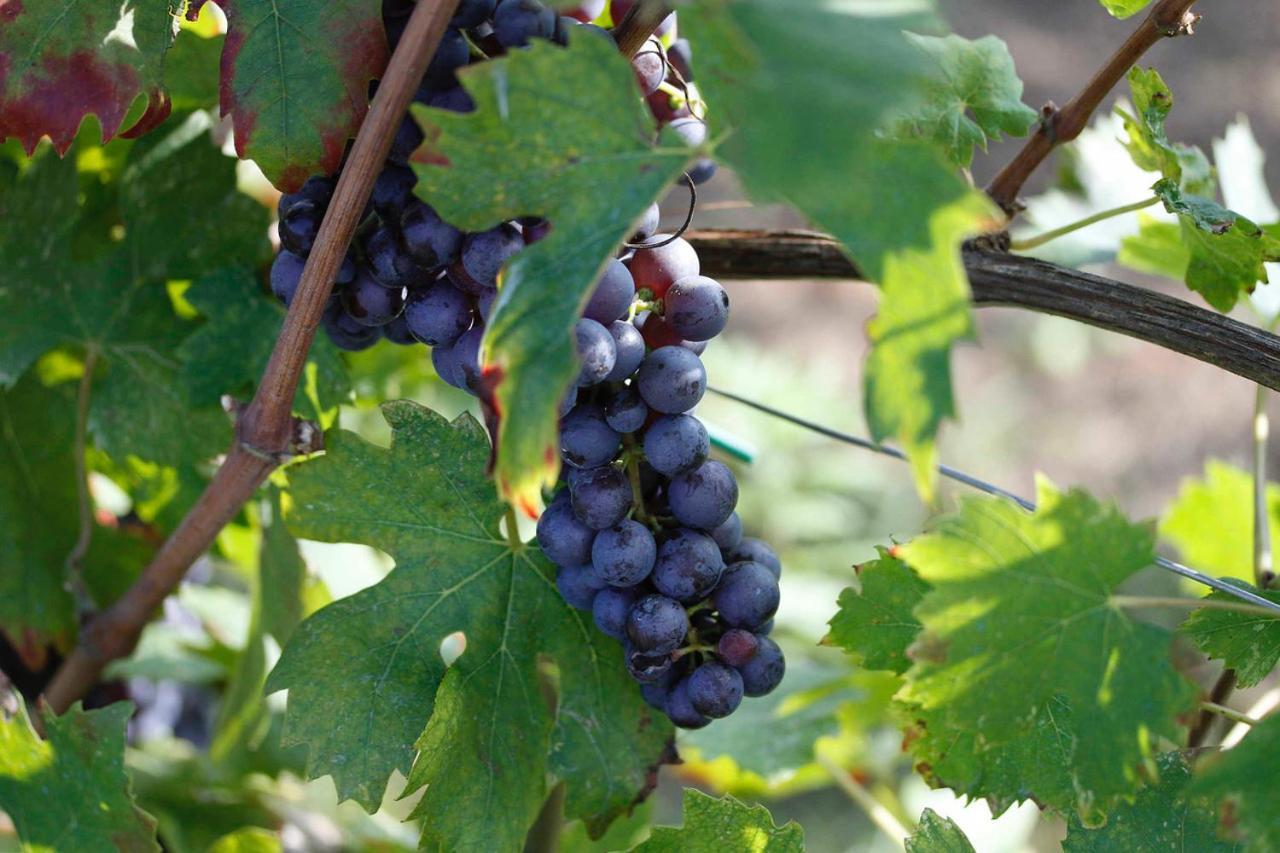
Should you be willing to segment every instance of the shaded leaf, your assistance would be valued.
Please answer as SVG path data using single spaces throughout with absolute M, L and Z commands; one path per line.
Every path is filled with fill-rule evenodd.
M 728 850 L 749 850 L 758 853 L 799 853 L 804 850 L 803 829 L 792 821 L 779 828 L 763 805 L 748 806 L 731 797 L 716 798 L 686 787 L 683 798 L 683 825 L 679 828 L 656 826 L 649 839 L 633 849 L 637 853 L 718 853 Z
M 934 531 L 900 547 L 900 555 L 932 588 L 915 611 L 924 628 L 900 699 L 922 710 L 936 737 L 941 731 L 977 734 L 983 750 L 1010 745 L 1045 723 L 1055 701 L 1064 704 L 1070 715 L 1068 764 L 1076 808 L 1087 813 L 1134 789 L 1136 768 L 1149 758 L 1152 734 L 1179 739 L 1178 717 L 1192 707 L 1195 692 L 1169 661 L 1170 634 L 1158 627 L 1136 622 L 1109 601 L 1115 587 L 1153 561 L 1153 534 L 1149 526 L 1130 523 L 1114 507 L 1102 505 L 1082 491 L 1059 492 L 1043 479 L 1038 486 L 1038 512 L 1028 513 L 1001 498 L 966 498 L 958 514 L 940 521 Z M 1026 794 L 1059 806 L 1032 789 Z
M 486 382 L 499 417 L 495 475 L 501 495 L 531 510 L 538 506 L 540 489 L 553 485 L 559 464 L 557 428 L 558 404 L 578 373 L 571 331 L 597 277 L 649 204 L 680 174 L 693 152 L 677 145 L 653 146 L 653 121 L 638 98 L 631 69 L 609 40 L 576 31 L 568 50 L 538 39 L 528 48 L 466 70 L 459 77 L 476 103 L 476 112 L 463 115 L 417 106 L 413 112 L 427 128 L 433 154 L 446 158 L 448 166 L 418 164 L 418 192 L 450 222 L 469 230 L 481 230 L 518 216 L 543 215 L 553 223 L 550 234 L 515 257 L 504 270 L 499 295 L 487 327 L 484 348 Z
M 16 714 L 0 713 L 0 807 L 9 815 L 25 848 L 44 850 L 99 850 L 108 845 L 117 851 L 159 851 L 155 838 L 155 820 L 134 803 L 124 765 L 126 724 L 133 711 L 132 705 L 122 702 L 86 713 L 77 702 L 62 716 L 41 712 L 47 740 L 36 735 L 25 707 L 19 707 Z
M 879 548 L 879 558 L 856 567 L 860 589 L 848 588 L 842 591 L 838 600 L 839 609 L 829 622 L 830 631 L 822 642 L 842 648 L 865 668 L 902 674 L 910 667 L 907 651 L 922 627 L 912 612 L 930 587 L 907 565 L 887 549 Z
M 391 449 L 378 448 L 347 432 L 330 433 L 325 456 L 290 468 L 290 527 L 300 536 L 327 541 L 364 542 L 393 555 L 398 565 L 382 582 L 320 610 L 296 629 L 268 683 L 268 691 L 290 689 L 285 739 L 309 748 L 309 775 L 332 774 L 341 798 L 354 798 L 369 810 L 377 807 L 392 769 L 410 773 L 409 791 L 428 786 L 413 815 L 424 820 L 424 844 L 452 849 L 517 849 L 555 779 L 567 782 L 566 816 L 604 823 L 628 807 L 664 754 L 671 729 L 648 710 L 625 671 L 619 646 L 596 631 L 589 617 L 567 607 L 555 587 L 553 567 L 532 546 L 513 547 L 498 530 L 503 508 L 484 472 L 488 449 L 482 428 L 467 414 L 452 423 L 410 402 L 396 402 L 382 409 L 393 430 Z M 466 651 L 448 668 L 440 656 L 440 641 L 457 630 L 466 633 Z M 543 696 L 544 665 L 552 663 L 558 692 L 557 710 L 553 713 Z
M 926 808 L 921 815 L 918 828 L 905 842 L 906 853 L 973 853 L 974 848 L 959 827 L 949 818 L 939 816 L 930 809 Z
M 221 112 L 232 117 L 237 155 L 254 160 L 273 184 L 286 193 L 297 189 L 312 174 L 330 174 L 338 170 L 347 140 L 354 136 L 367 110 L 369 82 L 383 73 L 388 55 L 380 0 L 333 0 L 320 4 L 299 0 L 237 0 L 222 4 L 227 14 L 228 30 L 221 58 Z
M 1224 666 L 1235 670 L 1239 687 L 1249 687 L 1259 683 L 1272 672 L 1280 661 L 1280 620 L 1258 614 L 1250 614 L 1227 610 L 1202 608 L 1192 612 L 1179 630 L 1195 642 L 1198 648 L 1211 658 L 1223 660 Z M 1280 591 L 1256 590 L 1248 584 L 1237 581 L 1238 585 L 1280 604 Z M 1224 592 L 1214 592 L 1207 598 L 1216 601 L 1239 601 L 1234 597 Z
M 1139 791 L 1133 802 L 1120 804 L 1109 813 L 1104 826 L 1088 828 L 1074 815 L 1070 816 L 1067 836 L 1063 843 L 1064 853 L 1106 853 L 1119 850 L 1141 853 L 1176 850 L 1210 853 L 1228 853 L 1242 849 L 1238 845 L 1218 839 L 1216 834 L 1217 805 L 1211 798 L 1188 796 L 1186 790 L 1192 779 L 1191 769 L 1182 753 L 1170 752 L 1157 756 L 1158 780 Z
M 1247 851 L 1268 851 L 1280 848 L 1280 811 L 1274 807 L 1275 770 L 1280 764 L 1280 715 L 1273 714 L 1254 727 L 1236 746 L 1214 758 L 1206 758 L 1187 789 L 1189 795 L 1225 798 L 1229 804 L 1221 810 L 1223 828 L 1228 834 L 1243 836 Z

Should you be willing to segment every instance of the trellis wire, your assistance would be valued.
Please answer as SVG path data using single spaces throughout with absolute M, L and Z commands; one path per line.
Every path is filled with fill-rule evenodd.
M 714 387 L 707 387 L 712 393 L 835 440 L 906 462 L 908 457 L 902 450 L 834 429 L 725 390 Z M 1263 607 L 1280 614 L 1280 605 L 1250 591 L 1168 559 L 1156 556 L 1155 563 L 1158 567 L 1255 605 Z M 990 495 L 1010 500 L 1027 511 L 1035 512 L 1035 503 L 995 485 L 944 464 L 937 464 L 937 470 L 943 476 Z

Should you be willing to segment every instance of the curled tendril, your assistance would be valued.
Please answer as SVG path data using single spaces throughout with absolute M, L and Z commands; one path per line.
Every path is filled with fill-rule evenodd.
M 686 216 L 684 221 L 674 234 L 660 241 L 646 241 L 638 243 L 633 243 L 628 241 L 623 243 L 624 247 L 634 249 L 652 249 L 661 247 L 669 244 L 680 238 L 689 229 L 694 216 L 697 204 L 697 193 L 695 183 L 686 171 L 682 176 L 690 194 L 690 200 Z

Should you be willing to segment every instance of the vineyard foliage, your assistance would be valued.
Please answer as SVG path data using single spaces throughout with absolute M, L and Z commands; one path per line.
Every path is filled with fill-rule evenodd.
M 290 412 L 323 436 L 322 450 L 287 459 L 244 445 L 243 411 L 276 363 L 272 350 L 316 282 L 301 271 L 327 238 L 307 231 L 351 196 L 351 142 L 410 46 L 400 41 L 413 0 L 110 2 L 0 1 L 0 849 L 46 850 L 521 849 L 684 851 L 828 849 L 834 831 L 811 811 L 841 803 L 840 832 L 887 833 L 912 853 L 972 852 L 1027 815 L 1067 850 L 1280 850 L 1273 780 L 1280 756 L 1276 702 L 1240 709 L 1232 688 L 1275 692 L 1280 650 L 1271 542 L 1257 532 L 1280 518 L 1280 492 L 1255 471 L 1208 459 L 1155 521 L 1129 517 L 1118 502 L 1038 479 L 1034 504 L 940 488 L 938 436 L 961 411 L 951 354 L 977 338 L 965 252 L 1037 245 L 969 175 L 992 144 L 1052 134 L 1054 117 L 1025 103 L 1014 56 L 999 35 L 951 35 L 940 11 L 916 0 L 687 0 L 648 43 L 665 76 L 647 95 L 615 40 L 652 2 L 587 2 L 562 18 L 537 0 L 462 0 L 441 43 L 462 50 L 455 69 L 428 69 L 381 173 L 319 333 L 306 354 Z M 1170 137 L 1175 97 L 1159 73 L 1136 58 L 1074 150 L 1101 143 L 1149 188 L 1096 260 L 1167 279 L 1186 301 L 1273 329 L 1280 218 L 1263 181 L 1262 150 L 1240 121 L 1208 152 Z M 830 237 L 877 295 L 865 336 L 861 404 L 735 335 L 716 341 L 735 289 L 689 273 L 656 285 L 660 243 L 680 226 L 714 160 L 756 205 L 781 204 Z M 894 530 L 863 508 L 881 496 L 766 431 L 757 447 L 691 409 L 723 414 L 713 389 L 735 385 L 754 396 L 834 407 L 904 453 L 917 525 Z M 88 629 L 147 580 L 163 544 L 189 536 L 230 448 L 271 461 L 273 469 L 146 625 L 114 626 L 139 642 L 60 714 L 39 698 L 69 656 L 100 654 Z M 388 285 L 373 247 L 388 233 L 403 257 L 412 214 L 435 230 L 428 280 Z M 444 287 L 465 323 L 429 354 L 405 304 Z M 636 580 L 601 575 L 605 537 L 629 559 L 628 523 L 652 550 Z M 1089 11 L 1133 23 L 1191 3 L 1102 0 Z M 1210 594 L 1190 580 L 1151 581 L 1162 554 L 1226 581 Z M 484 238 L 509 240 L 487 283 L 467 265 Z M 1053 190 L 1082 205 L 1092 190 L 1064 156 Z M 619 309 L 592 320 L 609 275 L 631 282 Z M 592 514 L 612 493 L 621 510 L 599 524 Z M 770 311 L 787 311 L 787 283 L 778 282 Z M 361 300 L 378 300 L 388 316 L 375 324 Z M 281 263 L 298 262 L 284 294 Z

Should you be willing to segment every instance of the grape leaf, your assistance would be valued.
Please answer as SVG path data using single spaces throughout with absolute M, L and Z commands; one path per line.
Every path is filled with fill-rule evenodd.
M 854 657 L 861 666 L 869 669 L 890 671 L 900 675 L 910 667 L 906 651 L 922 628 L 912 611 L 931 587 L 889 549 L 879 548 L 879 558 L 856 567 L 860 589 L 846 588 L 839 596 L 837 613 L 829 620 L 830 631 L 822 643 L 839 647 Z
M 168 114 L 169 105 L 162 88 L 163 57 L 175 38 L 176 25 L 168 3 L 91 0 L 27 0 L 6 3 L 0 14 L 0 67 L 6 71 L 0 75 L 0 138 L 17 138 L 29 155 L 46 134 L 61 155 L 69 149 L 85 116 L 94 115 L 99 119 L 104 141 L 116 135 L 134 99 L 146 94 L 149 106 L 131 132 L 151 128 Z
M 1253 580 L 1252 534 L 1253 530 L 1253 479 L 1249 473 L 1217 460 L 1208 460 L 1201 479 L 1188 478 L 1182 482 L 1177 500 L 1169 506 L 1160 522 L 1160 534 L 1176 546 L 1186 561 L 1209 570 L 1214 574 Z M 1273 527 L 1280 524 L 1280 486 L 1268 483 L 1266 489 L 1267 514 Z M 1273 543 L 1273 560 L 1280 560 L 1280 543 Z
M 1193 612 L 1179 629 L 1195 642 L 1198 648 L 1211 658 L 1223 660 L 1225 666 L 1235 670 L 1239 687 L 1250 687 L 1260 682 L 1272 672 L 1280 661 L 1280 621 L 1273 617 L 1223 610 L 1201 608 Z M 1236 582 L 1240 586 L 1280 604 L 1280 591 L 1256 590 L 1249 584 Z M 1214 592 L 1207 598 L 1216 601 L 1238 601 L 1233 596 L 1222 592 Z
M 1111 14 L 1115 17 L 1121 19 L 1129 17 L 1135 14 L 1150 4 L 1153 0 L 1099 0 L 1100 4 Z
M 1112 810 L 1104 827 L 1088 828 L 1074 815 L 1070 816 L 1067 836 L 1063 843 L 1064 853 L 1104 853 L 1121 850 L 1131 853 L 1156 853 L 1173 850 L 1196 851 L 1200 853 L 1230 853 L 1241 849 L 1238 845 L 1220 840 L 1216 835 L 1217 811 L 1215 803 L 1206 797 L 1188 797 L 1186 790 L 1192 778 L 1191 769 L 1181 752 L 1169 752 L 1157 756 L 1158 781 L 1142 789 L 1131 803 L 1123 803 Z
M 208 140 L 209 119 L 199 112 L 132 147 L 120 178 L 111 186 L 124 235 L 108 243 L 85 239 L 94 249 L 87 257 L 67 250 L 67 244 L 102 228 L 90 209 L 77 204 L 79 176 L 74 160 L 59 161 L 48 154 L 38 156 L 16 185 L 0 196 L 0 215 L 15 226 L 0 236 L 0 381 L 11 383 L 44 351 L 68 346 L 97 355 L 88 426 L 100 448 L 119 461 L 130 455 L 177 467 L 204 459 L 223 447 L 228 433 L 226 417 L 215 408 L 195 408 L 180 387 L 176 349 L 192 326 L 176 316 L 163 280 L 192 277 L 232 261 L 252 261 L 266 251 L 266 210 L 236 189 L 234 160 L 221 154 Z
M 424 845 L 449 849 L 518 849 L 555 778 L 567 783 L 566 815 L 602 824 L 631 804 L 667 750 L 671 729 L 648 710 L 624 669 L 620 647 L 596 631 L 589 617 L 568 607 L 555 589 L 553 568 L 533 546 L 513 547 L 498 531 L 503 508 L 484 472 L 489 449 L 482 429 L 468 414 L 451 423 L 414 403 L 394 401 L 382 409 L 394 432 L 390 449 L 378 448 L 347 432 L 330 433 L 325 456 L 289 468 L 292 507 L 287 518 L 295 534 L 325 541 L 363 542 L 391 554 L 398 565 L 381 583 L 323 608 L 296 629 L 267 685 L 268 691 L 290 689 L 284 739 L 308 746 L 310 775 L 332 774 L 340 796 L 376 809 L 391 771 L 408 772 L 410 791 L 428 786 L 414 814 L 424 819 Z M 440 641 L 457 630 L 466 635 L 466 650 L 451 667 L 440 656 Z M 549 710 L 541 688 L 544 677 L 558 685 L 557 711 Z M 417 761 L 409 767 L 419 733 Z
M 872 433 L 879 440 L 895 435 L 910 456 L 919 489 L 928 497 L 936 480 L 934 438 L 942 421 L 954 415 L 949 357 L 952 342 L 973 336 L 966 280 L 958 249 L 961 238 L 976 232 L 994 212 L 986 198 L 966 185 L 936 150 L 920 142 L 887 142 L 879 133 L 886 123 L 920 103 L 927 75 L 926 59 L 901 30 L 936 29 L 936 20 L 926 14 L 894 15 L 891 8 L 800 0 L 749 0 L 731 4 L 707 4 L 681 10 L 681 30 L 698 46 L 699 84 L 708 94 L 713 139 L 733 131 L 716 153 L 738 173 L 750 194 L 761 201 L 787 201 L 842 242 L 866 276 L 882 285 L 881 308 L 870 332 L 874 345 L 866 370 L 865 404 Z
M 250 396 L 267 363 L 283 322 L 284 310 L 264 294 L 251 274 L 241 268 L 227 268 L 210 274 L 196 281 L 183 295 L 208 321 L 189 336 L 177 350 L 182 363 L 182 379 L 193 401 L 198 404 L 215 405 L 223 393 L 239 394 L 245 398 Z M 299 416 L 328 425 L 335 416 L 338 405 L 349 397 L 351 391 L 345 367 L 337 351 L 323 335 L 316 338 L 294 400 L 293 409 Z
M 335 0 L 319 4 L 298 0 L 238 0 L 220 3 L 227 15 L 228 30 L 221 58 L 221 112 L 232 117 L 237 155 L 253 159 L 275 186 L 286 192 L 297 190 L 309 175 L 335 173 L 341 162 L 347 140 L 355 134 L 367 110 L 369 82 L 383 73 L 388 54 L 380 0 Z
M 1223 811 L 1223 828 L 1244 835 L 1246 850 L 1262 852 L 1280 848 L 1280 811 L 1274 807 L 1274 786 L 1275 770 L 1280 764 L 1280 715 L 1273 714 L 1254 726 L 1236 746 L 1214 758 L 1207 758 L 1187 789 L 1189 795 L 1226 798 L 1230 803 Z
M 962 831 L 951 819 L 940 816 L 927 807 L 921 815 L 918 828 L 905 842 L 906 853 L 973 853 L 974 849 Z
M 247 827 L 221 837 L 209 847 L 207 853 L 282 853 L 283 847 L 280 839 L 277 834 L 261 828 Z
M 108 845 L 118 851 L 159 851 L 155 838 L 155 820 L 134 803 L 124 765 L 126 723 L 134 710 L 130 704 L 122 702 L 86 713 L 77 702 L 61 717 L 42 711 L 46 737 L 44 741 L 35 733 L 25 707 L 20 706 L 15 714 L 0 713 L 0 806 L 12 819 L 25 850 L 99 850 Z
M 1196 147 L 1170 142 L 1167 136 L 1165 122 L 1173 107 L 1172 93 L 1154 68 L 1146 69 L 1134 66 L 1127 75 L 1136 114 L 1131 115 L 1122 109 L 1117 108 L 1129 137 L 1126 147 L 1134 164 L 1145 171 L 1158 172 L 1165 179 L 1191 192 L 1209 193 L 1213 191 L 1212 170 L 1205 155 Z
M 1073 739 L 1069 770 L 1079 811 L 1088 812 L 1133 789 L 1136 769 L 1148 756 L 1153 735 L 1179 738 L 1177 718 L 1194 704 L 1194 689 L 1171 666 L 1169 632 L 1132 620 L 1109 600 L 1115 587 L 1154 559 L 1151 527 L 1134 524 L 1079 490 L 1061 493 L 1043 479 L 1038 486 L 1039 508 L 1033 515 L 1000 498 L 965 499 L 958 514 L 942 520 L 934 531 L 900 547 L 900 556 L 933 588 L 914 611 L 924 627 L 900 699 L 923 710 L 935 729 L 973 732 L 989 748 L 1013 743 L 1042 721 L 1051 701 L 1060 700 L 1071 712 Z
M 1180 223 L 1164 222 L 1145 214 L 1139 214 L 1139 233 L 1123 238 L 1116 259 L 1118 263 L 1139 271 L 1179 280 L 1184 280 L 1191 259 L 1190 251 L 1182 239 Z
M 694 789 L 686 788 L 683 795 L 683 826 L 679 828 L 656 826 L 649 839 L 633 849 L 636 853 L 718 853 L 728 850 L 748 850 L 760 853 L 798 853 L 804 850 L 803 829 L 792 821 L 779 828 L 763 805 L 748 806 L 732 797 L 715 798 Z
M 1025 136 L 1038 114 L 1022 102 L 1023 85 L 1016 72 L 1013 60 L 1004 41 L 993 35 L 972 41 L 953 34 L 942 37 L 908 34 L 908 38 L 929 56 L 937 66 L 928 79 L 924 103 L 914 108 L 894 124 L 899 134 L 919 137 L 934 142 L 957 166 L 971 165 L 975 146 L 985 150 L 989 139 L 999 141 L 1005 133 L 1014 136 Z
M 417 164 L 418 192 L 449 221 L 467 230 L 480 230 L 521 215 L 542 215 L 554 224 L 549 236 L 517 255 L 504 270 L 500 293 L 485 333 L 484 356 L 488 398 L 498 416 L 495 474 L 500 494 L 533 513 L 542 488 L 554 484 L 559 461 L 556 427 L 559 403 L 578 372 L 571 332 L 596 277 L 649 205 L 681 172 L 693 152 L 682 147 L 653 147 L 653 124 L 637 95 L 632 70 L 608 40 L 575 31 L 568 50 L 536 39 L 530 48 L 468 69 L 458 76 L 476 103 L 475 113 L 461 115 L 417 106 L 414 114 L 428 128 L 431 148 L 449 164 Z
M 64 586 L 66 560 L 77 540 L 75 463 L 72 449 L 75 420 L 75 385 L 44 386 L 33 372 L 8 390 L 0 389 L 0 627 L 18 643 L 28 631 L 38 643 L 71 637 L 76 627 L 73 603 Z
M 1277 222 L 1280 218 L 1280 210 L 1272 198 L 1266 182 L 1265 167 L 1265 153 L 1254 136 L 1247 118 L 1242 114 L 1224 129 L 1223 138 L 1214 140 L 1212 148 L 1224 204 L 1257 222 Z M 1251 305 L 1267 323 L 1273 323 L 1280 312 L 1280 283 L 1269 287 L 1257 289 L 1251 294 Z M 1280 267 L 1273 265 L 1268 268 L 1268 275 L 1273 276 L 1280 272 Z M 1275 236 L 1280 236 L 1272 225 L 1268 230 Z

